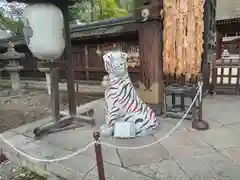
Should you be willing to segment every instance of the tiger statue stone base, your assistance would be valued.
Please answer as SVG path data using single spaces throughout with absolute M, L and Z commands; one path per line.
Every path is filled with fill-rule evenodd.
M 145 136 L 154 133 L 157 128 L 159 124 L 153 111 L 149 106 L 140 99 L 136 92 L 132 82 L 131 82 L 128 71 L 127 53 L 122 52 L 118 51 L 114 51 L 108 53 L 103 56 L 104 65 L 109 77 L 109 82 L 105 90 L 105 124 L 101 126 L 100 131 L 103 136 L 112 136 L 114 132 L 114 123 L 117 121 L 130 121 L 135 123 L 135 128 L 136 136 Z

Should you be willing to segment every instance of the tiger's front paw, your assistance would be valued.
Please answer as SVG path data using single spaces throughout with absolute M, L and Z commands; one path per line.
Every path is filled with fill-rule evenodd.
M 114 128 L 113 126 L 111 127 L 106 126 L 106 124 L 102 125 L 100 128 L 100 132 L 101 136 L 108 137 L 113 136 Z

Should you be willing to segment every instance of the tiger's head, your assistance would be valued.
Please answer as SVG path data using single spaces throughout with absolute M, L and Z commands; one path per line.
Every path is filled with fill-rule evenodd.
M 123 76 L 127 74 L 128 72 L 128 66 L 127 57 L 128 57 L 127 53 L 126 53 L 119 51 L 115 51 L 113 52 L 109 52 L 103 56 L 103 58 L 105 69 L 109 75 L 110 74 L 117 76 Z

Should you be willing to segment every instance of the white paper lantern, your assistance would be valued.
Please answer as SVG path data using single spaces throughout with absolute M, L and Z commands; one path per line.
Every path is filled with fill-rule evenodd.
M 60 57 L 63 52 L 65 47 L 64 26 L 64 22 L 63 15 L 60 9 L 54 5 L 49 3 L 41 3 L 37 4 L 31 4 L 25 7 L 23 14 L 24 22 L 24 34 L 26 43 L 33 55 L 40 59 L 45 60 L 54 60 Z

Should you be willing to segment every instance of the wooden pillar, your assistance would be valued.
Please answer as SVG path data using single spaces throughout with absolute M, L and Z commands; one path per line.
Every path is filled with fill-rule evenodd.
M 67 63 L 67 68 L 66 72 L 67 84 L 68 100 L 69 108 L 69 113 L 71 116 L 75 116 L 76 114 L 76 100 L 75 96 L 74 79 L 73 61 L 72 56 L 72 47 L 70 33 L 70 29 L 68 20 L 69 16 L 69 14 L 68 5 L 63 3 L 60 7 L 62 11 L 64 19 L 65 39 L 66 43 L 65 47 L 65 51 L 64 53 Z
M 222 35 L 218 32 L 217 31 L 216 38 L 216 59 L 220 59 L 221 57 L 222 51 L 222 47 L 223 43 L 222 45 L 223 39 Z
M 211 60 L 212 60 L 215 49 L 215 27 L 216 25 L 214 20 L 215 18 L 216 6 L 215 2 L 214 2 L 210 0 L 205 0 L 204 9 L 204 19 L 203 17 L 204 23 L 204 32 L 203 36 L 204 40 L 204 50 L 202 58 L 201 67 L 201 73 L 202 77 L 201 78 L 203 81 L 203 90 L 204 94 L 208 93 L 208 91 L 210 88 L 209 80 L 210 78 L 210 72 Z
M 216 34 L 216 54 L 213 58 L 212 63 L 212 88 L 213 96 L 217 95 L 216 94 L 217 84 L 217 72 L 216 61 L 219 59 L 221 59 L 222 49 L 222 42 L 223 38 L 222 34 L 217 31 Z
M 139 5 L 142 12 L 137 14 L 138 15 L 138 19 L 142 20 L 141 17 L 146 9 L 149 11 L 149 17 L 139 24 L 138 30 L 139 40 L 140 64 L 140 70 L 141 70 L 140 74 L 139 89 L 138 89 L 140 97 L 142 98 L 142 100 L 149 104 L 156 105 L 163 104 L 163 66 L 162 55 L 163 43 L 162 34 L 163 26 L 162 28 L 163 21 L 161 20 L 160 13 L 163 6 L 162 0 L 138 0 Z
M 150 22 L 141 23 L 139 26 L 139 39 L 140 61 L 140 65 L 141 73 L 140 71 L 139 91 L 140 97 L 146 102 L 150 104 L 156 104 L 163 103 L 163 93 L 162 88 L 163 90 L 163 85 L 162 81 L 163 79 L 162 64 L 162 60 L 161 56 L 162 52 L 161 48 L 162 44 L 161 39 L 160 33 L 161 35 L 161 23 L 158 21 L 148 21 Z

